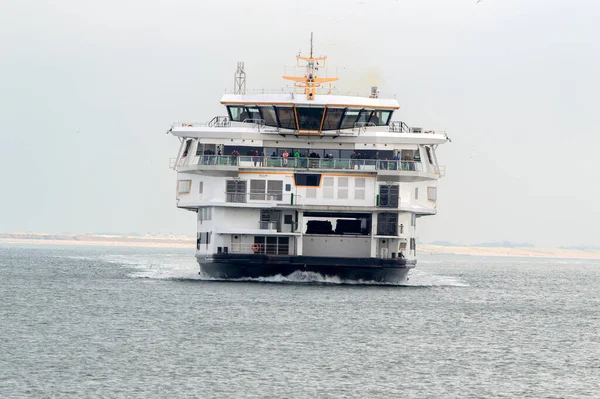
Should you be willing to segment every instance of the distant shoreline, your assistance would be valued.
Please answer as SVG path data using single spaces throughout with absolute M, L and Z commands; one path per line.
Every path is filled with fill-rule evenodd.
M 522 257 L 543 258 L 566 259 L 581 259 L 596 260 L 600 259 L 600 250 L 585 250 L 573 249 L 551 248 L 523 247 L 482 247 L 460 246 L 445 246 L 421 244 L 417 249 L 422 253 L 424 252 L 433 255 L 458 255 L 479 256 L 502 257 Z
M 82 234 L 74 234 L 20 233 L 0 233 L 0 244 L 17 245 L 54 245 L 124 247 L 167 248 L 195 249 L 195 239 L 186 237 L 127 236 Z M 433 255 L 454 255 L 500 257 L 523 257 L 540 258 L 600 260 L 600 250 L 589 250 L 554 248 L 518 247 L 485 247 L 463 246 L 447 246 L 422 244 L 417 247 L 418 253 Z
M 180 248 L 195 249 L 195 239 L 184 237 L 148 237 L 128 236 L 106 235 L 80 234 L 73 235 L 69 234 L 62 235 L 58 234 L 32 233 L 0 233 L 0 244 L 51 245 L 94 246 L 110 246 L 133 247 L 160 248 Z

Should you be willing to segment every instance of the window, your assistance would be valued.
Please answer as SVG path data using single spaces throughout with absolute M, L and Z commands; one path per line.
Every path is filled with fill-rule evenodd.
M 415 200 L 418 200 L 418 192 L 419 194 L 418 190 L 418 187 L 415 187 Z
M 259 109 L 255 106 L 250 106 L 252 107 L 246 107 L 247 117 L 246 119 L 249 119 L 251 123 L 252 122 L 257 122 L 262 119 Z
M 247 182 L 238 180 L 230 180 L 226 182 L 226 202 L 230 202 L 243 203 L 247 202 L 246 199 L 246 188 Z
M 338 194 L 337 198 L 340 199 L 348 199 L 348 177 L 338 177 Z
M 260 212 L 260 218 L 259 225 L 260 229 L 267 230 L 272 230 L 281 231 L 281 225 L 282 211 L 278 210 L 262 209 Z
M 366 179 L 364 178 L 355 178 L 355 183 L 354 198 L 358 200 L 363 200 L 366 198 L 365 195 Z
M 429 187 L 427 188 L 427 192 L 428 200 L 431 201 L 436 202 L 437 200 L 437 188 L 435 187 Z
M 340 122 L 344 113 L 344 109 L 338 108 L 327 108 L 325 117 L 323 123 L 322 130 L 336 130 L 340 127 Z
M 259 249 L 257 253 L 265 254 L 280 255 L 289 255 L 289 237 L 276 237 L 254 236 L 254 243 L 259 245 Z
M 281 128 L 292 129 L 296 130 L 296 123 L 294 111 L 292 107 L 277 107 L 276 110 L 277 116 L 279 120 L 280 126 Z
M 379 213 L 377 221 L 377 234 L 380 235 L 397 236 L 397 227 L 398 223 L 397 214 L 393 213 Z
M 326 199 L 333 199 L 334 197 L 334 177 L 330 176 L 326 176 L 323 180 L 323 198 Z
M 262 119 L 265 121 L 265 125 L 269 126 L 278 127 L 278 125 L 276 117 L 275 110 L 273 106 L 263 106 L 259 107 L 260 110 L 262 115 Z
M 282 201 L 283 197 L 283 182 L 281 181 L 273 180 L 269 180 L 267 183 L 267 198 L 270 200 Z
M 294 177 L 296 186 L 309 186 L 316 187 L 320 186 L 321 176 L 321 174 L 294 174 Z
M 286 184 L 285 186 L 285 190 L 286 192 L 290 192 L 291 190 L 291 184 Z
M 416 214 L 412 213 L 411 216 L 411 226 L 416 227 Z
M 266 181 L 264 180 L 251 180 L 250 183 L 250 200 L 265 200 Z
M 188 194 L 190 193 L 191 185 L 191 180 L 179 180 L 177 186 L 178 194 Z
M 187 156 L 191 146 L 192 142 L 191 138 L 190 140 L 186 140 L 186 141 L 183 153 L 182 152 L 182 157 L 186 157 Z
M 208 221 L 212 219 L 212 208 L 208 207 L 201 207 L 199 208 L 198 209 L 198 219 L 200 222 L 204 221 Z
M 355 124 L 359 117 L 361 111 L 359 110 L 347 110 L 344 116 L 340 129 L 346 129 L 353 128 Z
M 399 200 L 399 185 L 381 185 L 380 190 L 379 207 L 398 208 Z
M 203 144 L 198 141 L 195 155 L 198 156 L 202 155 L 203 153 Z
M 203 194 L 203 181 L 200 181 L 199 184 L 199 194 Z
M 227 107 L 230 118 L 233 121 L 243 121 L 241 120 L 241 116 L 245 111 L 245 107 L 241 106 L 229 106 Z
M 372 114 L 369 120 L 369 122 L 370 122 L 378 126 L 383 126 L 388 125 L 389 122 L 393 111 L 376 110 Z
M 286 224 L 291 225 L 293 222 L 293 215 L 287 214 L 285 215 L 284 216 L 284 224 Z
M 359 118 L 357 119 L 357 123 L 365 124 L 365 123 L 369 121 L 370 118 L 373 111 L 367 110 L 363 110 L 360 114 Z
M 320 108 L 297 107 L 296 111 L 298 119 L 299 130 L 320 130 L 321 120 L 322 122 L 324 109 Z
M 206 245 L 206 249 L 208 249 L 208 244 L 210 244 L 211 240 L 212 233 L 210 232 L 198 232 L 197 235 L 197 250 L 201 249 L 200 248 L 200 245 L 204 244 Z
M 433 159 L 432 152 L 432 148 L 429 146 L 425 146 L 426 153 L 429 163 L 433 165 L 434 164 Z

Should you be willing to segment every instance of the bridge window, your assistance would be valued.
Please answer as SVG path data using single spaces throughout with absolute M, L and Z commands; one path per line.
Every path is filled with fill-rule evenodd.
M 319 130 L 323 116 L 324 108 L 315 108 L 301 107 L 297 107 L 296 111 L 298 119 L 299 130 Z
M 257 106 L 253 106 L 251 107 L 246 107 L 247 117 L 246 119 L 249 119 L 253 121 L 251 122 L 256 122 L 262 118 L 259 110 Z M 244 119 L 242 119 L 243 123 Z
M 338 108 L 327 108 L 325 118 L 323 124 L 322 130 L 336 130 L 339 128 L 340 122 L 344 113 L 344 109 Z
M 178 183 L 178 194 L 189 194 L 191 190 L 191 180 L 179 180 Z
M 380 110 L 375 110 L 372 114 L 369 120 L 370 123 L 372 123 L 377 126 L 384 126 L 388 125 L 392 114 L 392 111 Z
M 361 110 L 347 110 L 344 116 L 340 129 L 346 129 L 353 128 L 359 117 L 361 112 Z
M 277 107 L 276 110 L 280 125 L 281 128 L 292 129 L 296 130 L 296 121 L 294 111 L 292 107 Z
M 270 106 L 263 106 L 259 107 L 260 110 L 262 115 L 262 119 L 265 121 L 265 125 L 269 126 L 278 127 L 275 111 L 274 107 Z
M 241 121 L 241 114 L 245 111 L 245 107 L 241 106 L 227 106 L 227 107 L 231 121 Z
M 360 114 L 358 120 L 357 118 L 357 123 L 359 123 L 364 124 L 368 122 L 371 116 L 372 112 L 373 111 L 367 110 L 363 110 Z

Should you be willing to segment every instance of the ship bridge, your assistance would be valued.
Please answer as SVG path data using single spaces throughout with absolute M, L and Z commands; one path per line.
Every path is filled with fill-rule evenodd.
M 319 135 L 323 133 L 361 127 L 389 126 L 392 118 L 393 111 L 399 109 L 399 103 L 394 99 L 385 99 L 316 94 L 312 97 L 308 98 L 292 93 L 243 95 L 224 95 L 220 102 L 227 107 L 229 119 L 234 122 L 259 123 L 267 126 L 308 135 Z

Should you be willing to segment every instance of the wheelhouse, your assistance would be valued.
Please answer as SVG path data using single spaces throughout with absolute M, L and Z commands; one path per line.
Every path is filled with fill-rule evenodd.
M 394 109 L 381 107 L 347 107 L 310 104 L 294 105 L 282 105 L 236 104 L 227 106 L 229 116 L 232 121 L 250 123 L 261 123 L 267 126 L 283 129 L 295 130 L 299 132 L 310 132 L 319 133 L 325 131 L 332 131 L 370 126 L 389 126 Z

